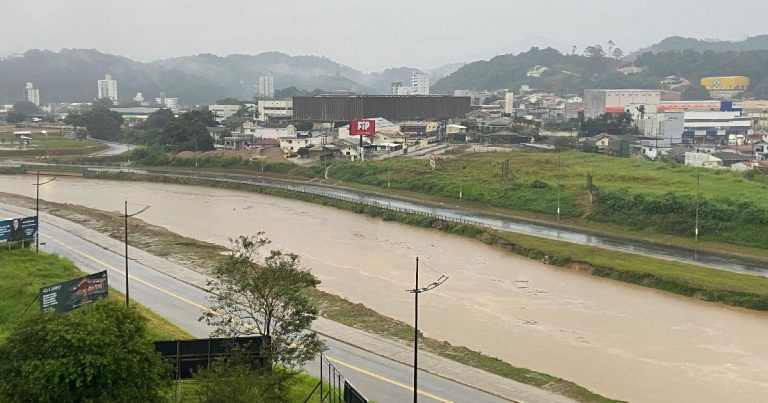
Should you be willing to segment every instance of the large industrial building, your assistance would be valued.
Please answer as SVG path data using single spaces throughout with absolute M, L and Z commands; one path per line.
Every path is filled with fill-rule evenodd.
M 663 101 L 680 101 L 682 93 L 662 90 L 640 89 L 587 89 L 584 93 L 585 118 L 594 118 L 605 113 L 619 113 L 627 111 L 634 112 L 634 109 L 642 105 L 647 112 L 655 111 L 656 107 Z
M 700 83 L 710 94 L 714 99 L 732 99 L 738 96 L 746 90 L 750 83 L 749 77 L 743 76 L 724 76 L 720 77 L 705 77 L 701 78 Z
M 440 119 L 456 119 L 463 118 L 471 109 L 469 97 L 460 97 L 436 95 L 406 95 L 400 96 L 384 95 L 356 95 L 352 96 L 322 95 L 322 96 L 293 97 L 293 114 L 295 120 L 331 122 L 374 117 L 382 117 L 394 122 L 405 121 Z

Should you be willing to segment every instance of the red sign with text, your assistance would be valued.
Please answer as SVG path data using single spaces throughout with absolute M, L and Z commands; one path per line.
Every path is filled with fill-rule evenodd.
M 367 136 L 375 136 L 376 131 L 375 124 L 375 120 L 371 119 L 365 120 L 350 120 L 350 135 L 356 136 L 360 135 Z

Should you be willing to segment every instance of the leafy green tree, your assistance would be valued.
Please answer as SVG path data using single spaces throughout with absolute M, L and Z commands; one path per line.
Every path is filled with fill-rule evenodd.
M 121 114 L 108 109 L 99 107 L 93 109 L 85 115 L 85 126 L 92 137 L 108 140 L 115 140 L 120 133 L 123 122 Z
M 220 105 L 237 105 L 241 102 L 236 98 L 232 97 L 228 97 L 226 98 L 220 99 L 215 102 L 215 104 Z
M 623 50 L 617 47 L 611 52 L 611 56 L 616 59 L 620 59 L 624 57 L 624 53 Z
M 215 328 L 214 336 L 234 336 L 257 335 L 269 337 L 271 342 L 265 345 L 265 355 L 273 362 L 288 370 L 297 371 L 307 362 L 311 360 L 324 349 L 324 344 L 310 328 L 318 313 L 318 309 L 312 304 L 305 291 L 316 287 L 320 282 L 312 273 L 300 267 L 298 255 L 273 249 L 260 263 L 256 261 L 259 250 L 271 242 L 260 233 L 256 236 L 241 236 L 233 241 L 233 248 L 227 259 L 213 270 L 213 278 L 208 284 L 214 298 L 213 307 L 200 318 Z
M 51 313 L 30 316 L 15 327 L 0 348 L 0 400 L 7 402 L 155 402 L 163 401 L 157 391 L 170 386 L 170 372 L 168 367 L 155 352 L 152 343 L 148 340 L 145 319 L 136 311 L 118 303 L 104 300 L 65 314 Z
M 209 367 L 197 371 L 193 376 L 197 386 L 196 395 L 202 403 L 233 403 L 270 402 L 279 403 L 290 401 L 290 385 L 295 379 L 295 374 L 280 367 L 276 367 L 268 371 L 252 368 L 242 355 L 235 351 L 233 355 L 226 358 L 214 360 Z
M 141 126 L 145 128 L 164 129 L 175 117 L 175 116 L 172 110 L 165 108 L 161 108 L 148 116 L 145 122 L 143 122 Z
M 302 158 L 306 158 L 310 153 L 310 147 L 301 147 L 297 150 L 297 154 Z
M 107 98 L 101 98 L 96 100 L 93 104 L 93 109 L 104 108 L 108 109 L 115 106 L 113 101 L 111 99 Z
M 197 151 L 204 151 L 213 150 L 213 138 L 209 135 L 207 127 L 215 125 L 213 113 L 207 110 L 196 110 L 182 114 L 177 118 L 170 121 L 163 130 L 163 146 L 169 151 L 175 152 L 196 150 Z
M 691 83 L 688 87 L 683 90 L 681 96 L 683 100 L 704 100 L 711 99 L 711 96 L 707 90 L 702 86 L 698 83 Z
M 621 113 L 607 113 L 594 118 L 590 118 L 585 121 L 582 128 L 584 136 L 593 136 L 598 134 L 605 133 L 616 135 L 639 135 L 639 130 L 634 123 L 631 112 L 623 112 Z
M 585 48 L 584 55 L 588 57 L 595 58 L 602 58 L 606 56 L 605 52 L 602 46 L 598 44 L 599 45 L 588 46 Z
M 28 116 L 36 115 L 41 113 L 40 108 L 33 103 L 26 101 L 18 101 L 13 104 L 12 109 L 14 112 Z
M 24 122 L 27 118 L 27 115 L 17 112 L 13 110 L 10 110 L 7 114 L 6 119 L 5 119 L 8 123 L 13 124 Z

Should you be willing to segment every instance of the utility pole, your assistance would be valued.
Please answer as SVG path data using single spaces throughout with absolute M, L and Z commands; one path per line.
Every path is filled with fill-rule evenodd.
M 694 255 L 694 259 L 698 258 L 697 257 L 698 238 L 699 230 L 699 210 L 700 188 L 700 167 L 697 167 L 697 184 L 696 201 L 695 224 L 695 234 Z
M 39 194 L 40 186 L 44 185 L 53 181 L 57 178 L 54 177 L 47 181 L 43 183 L 40 182 L 40 172 L 38 169 L 37 173 L 37 177 L 35 185 L 36 187 L 36 209 L 35 224 L 36 228 L 35 243 L 35 250 L 36 254 L 39 253 L 39 209 L 39 201 L 40 199 Z
M 413 402 L 416 403 L 418 398 L 418 390 L 417 386 L 418 382 L 418 337 L 419 333 L 418 328 L 418 294 L 429 291 L 443 284 L 448 278 L 448 276 L 442 275 L 435 281 L 424 287 L 419 288 L 419 259 L 417 256 L 416 259 L 415 288 L 407 291 L 414 294 L 414 342 L 413 383 Z
M 129 268 L 128 245 L 128 218 L 138 215 L 149 209 L 150 208 L 149 204 L 140 210 L 132 214 L 128 214 L 128 202 L 126 199 L 124 206 L 124 215 L 120 216 L 124 218 L 124 230 L 125 260 L 125 287 L 126 307 L 130 306 L 129 305 Z
M 561 151 L 558 151 L 558 176 L 557 197 L 557 221 L 560 221 L 560 217 L 561 203 L 560 199 L 561 177 Z

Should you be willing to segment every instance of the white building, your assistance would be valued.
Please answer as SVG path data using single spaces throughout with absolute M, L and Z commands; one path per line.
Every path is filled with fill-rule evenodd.
M 161 93 L 161 98 L 155 98 L 155 103 L 159 104 L 161 107 L 170 109 L 175 113 L 179 113 L 179 109 L 178 98 L 172 97 L 174 98 L 165 97 L 165 93 Z
M 401 82 L 393 82 L 391 86 L 392 91 L 392 95 L 429 95 L 429 77 L 424 73 L 418 70 L 413 73 L 410 86 L 403 86 Z
M 133 97 L 133 101 L 139 103 L 145 102 L 144 101 L 143 93 L 142 92 L 138 92 L 137 91 L 136 96 Z
M 34 88 L 33 82 L 27 82 L 26 87 L 24 91 L 24 98 L 25 100 L 34 104 L 37 106 L 40 106 L 40 94 L 39 89 Z
M 240 108 L 240 105 L 209 105 L 208 108 L 214 115 L 217 123 L 220 123 L 224 121 L 228 118 L 235 115 Z
M 297 137 L 297 131 L 294 125 L 288 125 L 285 127 L 261 127 L 249 121 L 245 121 L 239 128 L 232 132 L 232 136 L 249 136 L 253 138 L 264 139 L 295 138 Z
M 505 106 L 504 110 L 506 114 L 514 115 L 514 93 L 511 91 L 507 91 L 505 95 Z
M 270 76 L 260 76 L 258 79 L 258 97 L 267 97 L 271 98 L 274 97 L 275 90 L 274 89 L 274 77 Z
M 424 73 L 420 71 L 415 71 L 413 74 L 411 79 L 412 95 L 429 95 L 429 77 Z
M 97 99 L 102 99 L 107 98 L 111 100 L 114 104 L 118 104 L 117 81 L 112 79 L 112 76 L 109 74 L 105 74 L 105 79 L 97 81 Z
M 293 107 L 292 100 L 259 100 L 257 103 L 258 112 L 260 121 L 267 121 L 271 118 L 291 118 L 293 115 Z

